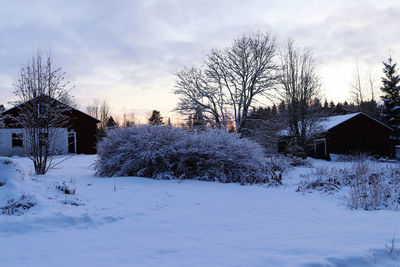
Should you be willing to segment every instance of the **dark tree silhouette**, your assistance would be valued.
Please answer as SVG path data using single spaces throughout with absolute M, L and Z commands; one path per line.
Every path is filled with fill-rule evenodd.
M 161 112 L 157 110 L 153 110 L 151 115 L 148 120 L 149 122 L 149 124 L 154 125 L 160 125 L 164 124 L 163 119 L 163 118 L 160 113 Z

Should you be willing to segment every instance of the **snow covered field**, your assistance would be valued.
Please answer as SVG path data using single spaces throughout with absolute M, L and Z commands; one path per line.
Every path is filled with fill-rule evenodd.
M 400 211 L 375 211 L 353 210 L 347 208 L 340 194 L 330 195 L 318 192 L 302 194 L 295 191 L 301 173 L 310 173 L 313 169 L 304 167 L 293 168 L 284 179 L 284 186 L 269 188 L 261 185 L 245 186 L 195 181 L 164 181 L 133 177 L 115 178 L 96 178 L 91 166 L 96 156 L 74 156 L 61 164 L 57 170 L 50 171 L 46 176 L 31 176 L 31 162 L 25 158 L 11 158 L 25 173 L 13 172 L 10 165 L 0 166 L 0 175 L 8 181 L 0 189 L 0 203 L 2 207 L 9 197 L 24 193 L 37 204 L 21 216 L 0 215 L 0 266 L 400 266 L 400 256 L 395 253 L 389 254 L 385 245 L 389 245 L 394 233 L 400 237 Z M 63 182 L 71 186 L 76 185 L 76 195 L 66 195 L 55 188 Z M 336 166 L 348 163 L 327 162 L 316 160 L 309 160 L 314 166 L 328 165 Z

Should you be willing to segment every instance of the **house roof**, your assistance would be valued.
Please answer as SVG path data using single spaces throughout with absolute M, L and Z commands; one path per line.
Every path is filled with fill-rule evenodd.
M 324 118 L 320 123 L 319 123 L 322 128 L 323 131 L 327 131 L 335 127 L 352 118 L 362 113 L 360 112 L 356 113 L 354 113 L 350 114 L 333 116 L 332 116 Z
M 56 101 L 61 104 L 66 106 L 71 109 L 79 113 L 96 121 L 96 123 L 98 123 L 102 121 L 88 114 L 77 109 L 56 99 L 53 99 Z M 9 112 L 15 109 L 21 105 L 28 102 L 32 100 L 32 99 L 25 102 L 21 103 L 1 112 L 0 111 L 0 116 Z
M 325 119 L 320 122 L 321 128 L 322 126 L 323 131 L 328 131 L 333 128 L 361 114 L 377 122 L 383 126 L 391 130 L 392 130 L 392 128 L 372 117 L 362 112 L 358 112 L 356 113 L 348 114 L 344 115 L 332 116 L 324 118 Z
M 392 128 L 370 116 L 362 112 L 358 112 L 356 113 L 352 113 L 350 114 L 333 116 L 321 118 L 321 119 L 314 127 L 316 132 L 321 133 L 326 132 L 359 115 L 362 115 L 367 117 L 375 121 L 385 127 L 391 130 L 392 130 Z M 286 129 L 280 132 L 281 137 L 282 136 L 287 136 L 289 135 L 289 131 L 290 130 Z

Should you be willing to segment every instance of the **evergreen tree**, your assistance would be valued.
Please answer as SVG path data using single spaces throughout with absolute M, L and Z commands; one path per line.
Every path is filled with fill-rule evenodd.
M 272 115 L 276 115 L 277 111 L 275 104 L 274 103 L 275 109 L 275 114 L 273 114 L 273 110 L 272 112 L 273 109 L 270 107 L 266 107 L 268 108 L 264 109 L 265 113 L 265 116 L 269 118 L 269 117 L 273 116 Z
M 338 102 L 334 110 L 334 115 L 342 115 L 346 113 L 344 109 L 344 108 L 343 104 L 339 102 L 339 104 Z
M 107 119 L 106 126 L 104 127 L 109 128 L 114 128 L 118 126 L 118 124 L 117 124 L 112 116 L 111 116 Z
M 154 125 L 160 125 L 164 124 L 163 119 L 163 117 L 161 117 L 160 111 L 156 110 L 154 110 L 153 109 L 152 114 L 148 120 L 149 122 L 149 124 Z
M 333 113 L 334 111 L 336 106 L 335 105 L 333 101 L 332 100 L 329 104 L 329 109 L 330 113 Z
M 4 105 L 0 105 L 0 112 L 4 111 L 5 109 Z
M 278 114 L 278 110 L 276 105 L 274 103 L 271 109 L 270 108 L 270 113 L 272 117 L 274 117 Z
M 188 118 L 187 124 L 190 129 L 203 130 L 204 130 L 207 124 L 207 119 L 206 117 L 201 110 L 202 109 L 196 109 L 195 113 L 194 114 L 190 114 Z M 255 112 L 255 109 L 253 109 L 253 111 L 249 113 L 252 114 L 256 113 Z
M 400 81 L 400 77 L 397 73 L 396 63 L 393 63 L 392 59 L 390 55 L 386 62 L 383 62 L 384 67 L 383 72 L 385 76 L 382 79 L 382 83 L 381 91 L 383 92 L 383 96 L 381 98 L 384 104 L 383 113 L 383 117 L 386 121 L 388 125 L 394 129 L 393 135 L 397 140 L 400 135 L 400 96 L 399 94 L 400 86 L 398 85 Z
M 282 113 L 286 111 L 286 105 L 284 101 L 282 100 L 279 105 L 278 108 L 279 113 Z
M 326 98 L 323 106 L 323 110 L 326 112 L 329 112 L 329 105 L 327 100 Z
M 315 109 L 320 110 L 322 109 L 322 106 L 321 102 L 319 98 L 315 98 L 313 101 L 312 105 Z
M 380 112 L 378 105 L 375 100 L 371 100 L 369 101 L 365 101 L 361 103 L 360 104 L 360 111 L 370 116 L 379 120 L 381 119 Z
M 359 111 L 357 110 L 359 110 L 357 106 L 356 107 L 354 103 L 350 103 L 348 107 L 349 109 L 348 113 L 355 113 Z
M 352 112 L 349 112 L 350 108 L 349 109 L 349 105 L 347 101 L 344 101 L 343 106 L 343 107 L 345 114 L 350 113 Z

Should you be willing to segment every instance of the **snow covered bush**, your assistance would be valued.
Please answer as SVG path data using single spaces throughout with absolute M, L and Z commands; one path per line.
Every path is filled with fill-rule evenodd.
M 305 175 L 306 179 L 300 182 L 296 190 L 298 192 L 306 192 L 310 193 L 316 191 L 321 191 L 331 194 L 341 192 L 344 188 L 344 199 L 349 207 L 353 209 L 377 210 L 378 209 L 398 209 L 400 205 L 400 166 L 387 165 L 385 168 L 374 168 L 370 160 L 360 159 L 350 167 L 344 168 L 338 168 L 316 167 L 314 173 Z
M 17 198 L 13 197 L 9 198 L 6 205 L 2 207 L 0 207 L 1 214 L 6 215 L 14 215 L 18 216 L 24 214 L 26 210 L 31 209 L 29 208 L 33 207 L 36 203 L 31 195 L 21 194 L 21 196 Z
M 349 207 L 356 209 L 361 208 L 366 210 L 389 209 L 398 209 L 400 202 L 400 187 L 399 168 L 390 168 L 373 170 L 367 161 L 359 161 L 353 165 L 352 169 L 354 173 L 351 177 L 351 181 L 349 194 L 345 198 Z
M 58 190 L 64 193 L 64 194 L 73 195 L 75 194 L 77 186 L 76 185 L 75 181 L 74 181 L 71 179 L 69 183 L 68 183 L 64 181 L 62 183 L 55 186 L 57 190 Z
M 290 163 L 291 159 L 283 155 L 275 155 L 266 159 L 267 168 L 270 178 L 270 182 L 269 180 L 270 185 L 282 185 L 282 179 L 283 173 L 287 171 L 287 169 L 291 168 L 291 164 Z
M 307 180 L 300 182 L 296 190 L 298 192 L 306 192 L 321 191 L 326 192 L 331 194 L 337 192 L 341 190 L 343 186 L 347 186 L 350 184 L 349 171 L 345 168 L 340 168 L 316 167 L 315 172 L 307 176 Z
M 256 143 L 246 139 L 241 139 L 238 135 L 219 130 L 211 130 L 190 132 L 183 129 L 164 126 L 154 126 L 145 125 L 133 127 L 120 128 L 109 131 L 107 136 L 98 144 L 98 159 L 95 164 L 96 173 L 101 176 L 131 176 L 150 177 L 158 179 L 194 179 L 210 181 L 247 183 L 261 183 L 268 182 L 271 172 L 267 166 L 262 148 Z
M 60 204 L 61 203 L 65 205 L 78 206 L 83 206 L 85 205 L 80 199 L 76 198 L 68 198 L 66 195 L 64 199 L 65 200 L 60 200 Z

